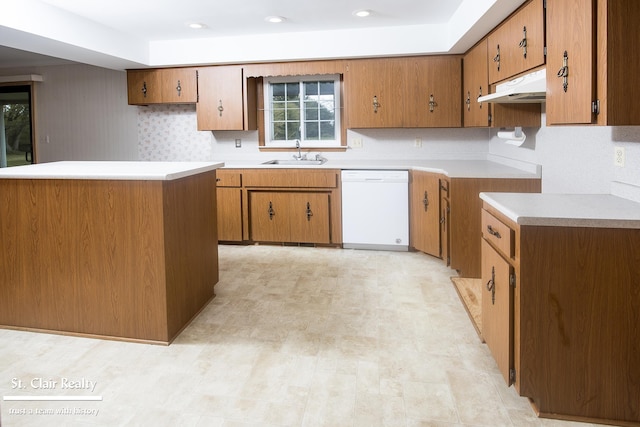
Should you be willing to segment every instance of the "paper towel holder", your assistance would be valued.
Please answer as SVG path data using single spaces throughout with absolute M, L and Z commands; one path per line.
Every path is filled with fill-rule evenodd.
M 497 137 L 504 140 L 508 144 L 519 146 L 523 144 L 526 139 L 526 135 L 522 129 L 522 127 L 516 126 L 513 131 L 505 131 L 507 130 L 497 132 Z

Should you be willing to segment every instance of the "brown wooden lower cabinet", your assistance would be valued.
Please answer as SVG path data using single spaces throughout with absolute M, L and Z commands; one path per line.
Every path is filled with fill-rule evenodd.
M 541 417 L 565 419 L 625 426 L 640 426 L 640 281 L 640 229 L 518 225 L 485 202 L 482 222 L 483 248 L 482 290 L 483 312 L 482 334 L 508 384 L 513 384 L 521 396 L 528 397 Z
M 450 235 L 450 267 L 458 271 L 460 277 L 475 278 L 481 278 L 481 236 L 478 231 L 481 225 L 481 217 L 482 201 L 478 195 L 482 192 L 506 192 L 537 193 L 541 192 L 541 179 L 469 178 L 451 178 L 449 191 L 450 209 L 449 231 Z
M 479 197 L 480 192 L 541 192 L 541 182 L 539 178 L 526 179 L 503 178 L 450 178 L 441 174 L 414 170 L 411 174 L 410 193 L 410 226 L 411 246 L 415 249 L 440 258 L 457 271 L 461 277 L 472 278 L 481 278 L 481 235 L 476 231 L 480 228 L 482 201 Z
M 427 172 L 417 171 L 411 171 L 410 192 L 410 234 L 411 246 L 415 249 L 436 257 L 441 257 L 440 208 L 441 203 L 440 196 L 440 180 L 441 175 Z
M 218 169 L 217 174 L 217 219 L 218 237 L 219 241 L 234 241 L 238 242 L 244 240 L 242 235 L 243 229 L 242 198 L 243 191 L 241 187 L 241 172 L 237 170 L 223 169 Z
M 217 191 L 218 209 L 217 207 L 218 225 L 218 237 L 219 241 L 242 241 L 242 188 L 234 188 L 218 187 Z
M 341 243 L 341 199 L 339 169 L 236 169 L 226 168 L 218 171 L 218 228 L 220 241 L 247 242 L 268 242 L 322 244 L 332 245 Z
M 275 242 L 310 242 L 322 244 L 330 244 L 330 229 L 329 192 L 299 192 L 249 191 L 250 240 L 254 241 Z

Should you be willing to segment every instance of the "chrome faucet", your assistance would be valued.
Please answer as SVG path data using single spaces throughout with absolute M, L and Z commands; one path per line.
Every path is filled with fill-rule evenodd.
M 303 158 L 302 154 L 301 153 L 300 141 L 298 140 L 296 140 L 296 148 L 298 151 L 297 157 L 294 153 L 293 157 L 298 160 L 302 160 Z M 306 159 L 306 154 L 305 157 Z

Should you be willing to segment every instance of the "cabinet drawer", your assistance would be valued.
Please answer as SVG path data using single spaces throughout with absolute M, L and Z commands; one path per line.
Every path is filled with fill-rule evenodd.
M 514 257 L 514 248 L 515 240 L 513 230 L 490 213 L 483 209 L 482 212 L 482 235 L 484 239 L 490 242 L 506 257 L 510 259 Z
M 338 183 L 339 170 L 284 169 L 279 170 L 249 170 L 244 173 L 244 187 L 269 187 L 273 188 L 277 187 L 298 188 L 336 188 Z
M 216 173 L 217 183 L 217 187 L 241 187 L 241 173 L 235 170 L 231 170 L 217 169 Z

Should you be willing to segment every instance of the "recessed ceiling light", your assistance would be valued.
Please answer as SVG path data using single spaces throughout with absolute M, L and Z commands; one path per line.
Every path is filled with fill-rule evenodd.
M 285 21 L 285 18 L 280 16 L 269 16 L 265 18 L 265 22 L 266 21 L 270 23 L 280 23 Z
M 193 29 L 202 29 L 206 27 L 207 26 L 201 23 L 189 23 L 188 26 Z
M 371 15 L 371 11 L 369 10 L 357 10 L 353 12 L 353 15 L 359 17 L 367 17 Z

